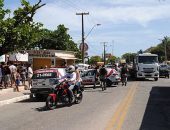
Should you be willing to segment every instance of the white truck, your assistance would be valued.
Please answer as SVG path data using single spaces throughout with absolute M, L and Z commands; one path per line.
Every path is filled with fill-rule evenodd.
M 133 72 L 135 73 L 133 73 L 136 78 L 154 78 L 155 81 L 157 81 L 159 77 L 159 70 L 158 59 L 158 55 L 156 54 L 146 53 L 142 53 L 144 54 L 137 54 L 134 60 L 133 67 Z

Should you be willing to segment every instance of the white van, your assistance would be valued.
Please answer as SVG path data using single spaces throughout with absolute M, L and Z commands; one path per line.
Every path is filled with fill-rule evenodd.
M 80 63 L 76 65 L 80 71 L 88 70 L 89 65 L 87 64 Z

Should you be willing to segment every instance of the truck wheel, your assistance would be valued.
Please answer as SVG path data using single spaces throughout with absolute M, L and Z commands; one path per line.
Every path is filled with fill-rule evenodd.
M 154 78 L 155 81 L 159 80 L 157 79 L 159 78 Z

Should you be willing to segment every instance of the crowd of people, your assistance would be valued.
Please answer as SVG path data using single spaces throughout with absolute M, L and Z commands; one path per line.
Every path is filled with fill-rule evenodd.
M 7 62 L 9 63 L 4 63 L 0 64 L 0 86 L 2 89 L 6 89 L 10 87 L 15 89 L 13 90 L 17 92 L 21 91 L 19 89 L 19 85 L 24 85 L 25 87 L 25 89 L 29 89 L 31 82 L 31 78 L 33 74 L 33 70 L 32 69 L 31 64 L 14 64 L 11 62 Z M 28 85 L 25 84 L 26 80 L 28 80 Z
M 31 64 L 14 64 L 11 62 L 7 62 L 9 63 L 4 63 L 0 65 L 0 86 L 3 90 L 4 89 L 11 87 L 14 88 L 15 91 L 19 92 L 19 85 L 24 85 L 25 87 L 25 89 L 30 89 L 31 83 L 31 79 L 33 75 L 33 71 L 32 66 Z M 104 65 L 102 66 L 89 66 L 88 69 L 95 69 L 96 71 L 96 80 L 98 80 L 99 79 L 101 83 L 104 87 L 105 91 L 106 90 L 106 86 L 105 81 L 107 73 L 106 67 Z M 77 66 L 68 66 L 67 69 L 68 71 L 69 69 L 71 70 L 67 72 L 70 74 L 71 74 L 71 77 L 77 82 L 75 82 L 77 86 L 81 86 L 80 85 L 81 80 L 80 73 Z M 119 67 L 115 65 L 114 68 L 116 71 L 120 73 L 121 79 L 123 79 L 123 76 L 127 74 L 128 70 L 125 63 L 121 65 L 123 66 Z M 28 85 L 25 84 L 26 80 L 28 81 Z M 123 86 L 123 82 L 122 80 L 122 84 Z

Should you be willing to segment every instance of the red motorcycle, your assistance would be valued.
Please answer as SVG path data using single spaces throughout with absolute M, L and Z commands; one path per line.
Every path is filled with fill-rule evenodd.
M 63 104 L 67 105 L 71 104 L 72 101 L 70 97 L 69 91 L 68 87 L 69 89 L 69 84 L 68 86 L 67 82 L 63 81 L 64 82 L 61 82 L 57 85 L 55 89 L 53 89 L 52 93 L 49 94 L 46 100 L 46 107 L 51 110 L 55 109 L 56 108 L 58 104 Z M 79 104 L 82 100 L 83 97 L 82 90 L 77 87 L 74 87 L 73 92 L 75 99 L 74 103 Z

